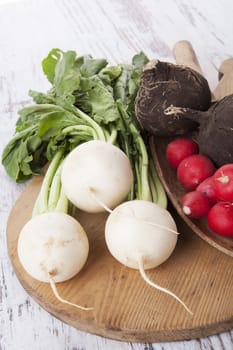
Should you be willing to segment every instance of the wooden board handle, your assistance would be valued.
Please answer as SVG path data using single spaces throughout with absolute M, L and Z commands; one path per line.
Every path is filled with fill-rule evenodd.
M 203 73 L 197 58 L 194 50 L 190 42 L 185 40 L 181 40 L 183 41 L 178 41 L 174 46 L 173 50 L 173 54 L 178 65 L 183 65 L 193 69 L 199 73 L 203 75 Z
M 219 69 L 219 82 L 215 89 L 213 93 L 215 97 L 215 100 L 219 100 L 228 95 L 233 94 L 233 58 L 229 58 L 222 62 Z

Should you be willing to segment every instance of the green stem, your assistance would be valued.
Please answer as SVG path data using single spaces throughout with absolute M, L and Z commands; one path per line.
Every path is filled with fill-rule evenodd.
M 50 164 L 44 177 L 40 191 L 33 208 L 32 216 L 38 215 L 46 212 L 56 210 L 57 206 L 57 203 L 60 203 L 58 208 L 62 207 L 62 200 L 64 201 L 63 205 L 64 209 L 64 212 L 67 212 L 68 204 L 66 204 L 67 199 L 65 199 L 61 189 L 61 171 L 64 152 L 60 150 L 55 155 Z
M 132 165 L 134 166 L 134 163 L 138 162 L 138 171 L 137 176 L 138 180 L 138 199 L 141 199 L 150 201 L 152 200 L 150 188 L 149 183 L 149 162 L 147 150 L 144 142 L 141 136 L 139 131 L 133 122 L 132 119 L 127 112 L 121 101 L 118 101 L 117 104 L 120 112 L 125 125 L 126 130 L 131 134 L 133 141 L 134 146 L 137 149 L 136 156 L 133 157 L 133 161 Z M 130 145 L 126 146 L 130 148 Z M 127 152 L 130 153 L 130 151 Z
M 97 134 L 95 129 L 92 127 L 85 125 L 75 125 L 73 126 L 69 126 L 63 129 L 62 132 L 64 134 L 86 133 L 86 134 L 94 139 L 98 139 L 98 134 Z
M 49 189 L 48 206 L 48 211 L 52 211 L 55 209 L 60 196 L 61 190 L 61 173 L 62 165 L 64 160 L 62 160 L 57 169 L 52 180 L 51 185 Z
M 139 147 L 139 151 L 141 152 L 140 163 L 140 171 L 141 177 L 140 175 L 141 183 L 141 191 L 140 195 L 141 199 L 148 200 L 150 201 L 152 199 L 151 197 L 151 193 L 149 183 L 149 161 L 147 151 L 144 142 L 141 137 L 137 136 L 137 140 Z
M 150 185 L 156 189 L 156 203 L 162 207 L 166 209 L 167 207 L 167 196 L 164 188 L 159 178 L 157 173 L 152 159 L 150 158 L 149 162 L 150 166 Z
M 131 144 L 132 140 L 131 142 L 132 137 L 129 134 L 124 124 L 123 119 L 121 113 L 120 116 L 121 118 L 118 123 L 119 127 L 115 127 L 117 131 L 117 135 L 116 134 L 117 140 L 117 146 L 125 152 L 130 161 L 133 173 L 134 180 L 129 193 L 127 197 L 128 200 L 133 200 L 135 197 L 136 190 L 135 189 L 137 182 L 138 175 L 136 171 L 136 167 L 132 149 Z
M 149 173 L 149 178 L 150 188 L 151 192 L 152 200 L 154 203 L 157 203 L 158 196 L 157 193 L 157 189 L 155 185 L 155 182 L 153 181 L 153 177 L 151 173 Z
M 140 197 L 141 191 L 141 186 L 140 175 L 140 171 L 138 162 L 135 162 L 134 165 L 135 169 L 135 173 L 137 181 L 136 182 L 134 196 L 135 194 L 135 199 L 143 199 Z
M 54 210 L 54 211 L 59 212 L 68 213 L 69 209 L 69 200 L 68 200 L 61 187 L 61 191 L 60 194 L 59 199 Z
M 116 127 L 111 126 L 110 129 L 110 134 L 107 141 L 110 143 L 115 144 L 117 143 L 117 135 L 118 135 Z
M 105 135 L 102 128 L 101 128 L 99 124 L 95 122 L 95 120 L 75 106 L 69 105 L 70 106 L 65 108 L 69 110 L 84 121 L 87 125 L 92 127 L 95 131 L 97 135 L 97 138 L 100 140 L 106 141 Z

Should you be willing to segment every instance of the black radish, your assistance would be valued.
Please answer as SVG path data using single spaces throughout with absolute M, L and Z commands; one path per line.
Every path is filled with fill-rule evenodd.
M 182 65 L 178 65 L 171 63 L 156 60 L 150 62 L 145 66 L 135 103 L 135 108 L 136 116 L 142 128 L 152 134 L 159 136 L 168 136 L 181 135 L 195 129 L 198 125 L 197 121 L 188 119 L 190 111 L 205 111 L 210 107 L 211 99 L 211 94 L 207 80 L 199 73 L 193 69 Z

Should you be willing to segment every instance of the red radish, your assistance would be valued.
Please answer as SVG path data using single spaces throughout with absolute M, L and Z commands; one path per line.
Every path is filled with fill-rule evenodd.
M 184 213 L 188 216 L 192 218 L 196 218 L 197 219 L 207 215 L 210 209 L 210 203 L 207 197 L 207 196 L 200 192 L 196 191 L 192 191 L 185 194 L 182 199 L 182 209 Z
M 218 200 L 215 189 L 213 178 L 213 176 L 207 178 L 203 181 L 197 186 L 196 191 L 200 192 L 207 196 L 207 197 L 209 200 L 211 205 L 215 204 Z
M 229 237 L 233 237 L 233 203 L 229 202 L 222 202 L 220 201 L 215 204 L 210 210 L 208 214 L 208 224 L 211 230 L 220 235 L 226 236 Z
M 192 139 L 184 138 L 179 138 L 173 141 L 172 141 L 167 145 L 166 150 L 166 158 L 169 164 L 172 168 L 176 169 L 182 160 L 189 156 L 193 154 L 197 154 L 199 150 L 198 148 L 198 144 L 194 141 Z
M 233 163 L 229 163 L 224 165 L 218 169 L 216 171 L 214 175 L 214 181 L 215 191 L 217 196 L 220 200 L 227 201 L 233 201 Z
M 185 188 L 189 190 L 193 190 L 203 181 L 207 178 L 213 175 L 215 171 L 215 168 L 213 163 L 210 159 L 203 155 L 199 154 L 194 154 L 182 160 L 177 169 L 177 177 L 183 186 Z

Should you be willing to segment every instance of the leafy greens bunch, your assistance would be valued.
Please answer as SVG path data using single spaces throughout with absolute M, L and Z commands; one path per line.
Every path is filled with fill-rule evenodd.
M 41 168 L 49 161 L 53 164 L 51 172 L 47 175 L 44 193 L 58 193 L 50 189 L 57 170 L 59 175 L 62 162 L 66 155 L 76 146 L 86 141 L 96 139 L 110 142 L 123 150 L 129 158 L 134 172 L 134 182 L 128 199 L 142 199 L 152 201 L 166 207 L 166 196 L 157 175 L 152 161 L 134 115 L 134 104 L 140 81 L 143 67 L 149 60 L 142 52 L 134 56 L 131 64 L 119 64 L 111 67 L 105 59 L 95 59 L 90 56 L 79 56 L 73 51 L 64 52 L 59 49 L 52 49 L 42 63 L 43 71 L 51 85 L 50 91 L 43 93 L 30 90 L 29 95 L 34 99 L 34 104 L 19 110 L 19 117 L 16 123 L 16 132 L 5 148 L 2 155 L 2 163 L 10 177 L 17 182 L 21 182 L 40 172 Z M 59 182 L 56 175 L 56 183 L 60 186 Z

